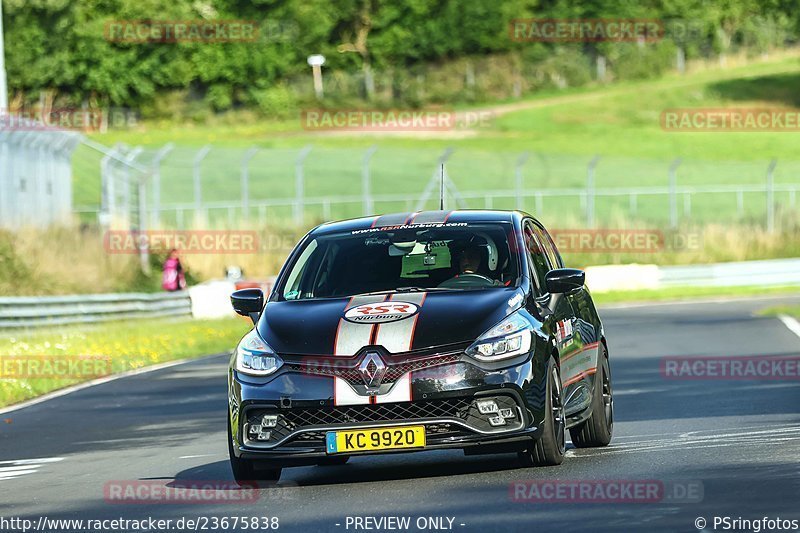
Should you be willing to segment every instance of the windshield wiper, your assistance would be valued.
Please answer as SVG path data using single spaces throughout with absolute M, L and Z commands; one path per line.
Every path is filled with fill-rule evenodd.
M 353 296 L 365 296 L 398 293 L 425 292 L 442 291 L 459 290 L 455 289 L 436 287 L 426 288 L 422 287 L 412 286 L 406 287 L 400 287 L 393 289 L 369 292 L 357 294 Z

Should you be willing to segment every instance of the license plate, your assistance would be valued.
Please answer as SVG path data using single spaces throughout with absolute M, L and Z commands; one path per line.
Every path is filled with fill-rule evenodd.
M 326 433 L 326 450 L 328 454 L 344 453 L 379 450 L 384 450 L 425 447 L 425 426 L 409 426 L 407 427 L 380 428 L 361 430 L 333 431 Z

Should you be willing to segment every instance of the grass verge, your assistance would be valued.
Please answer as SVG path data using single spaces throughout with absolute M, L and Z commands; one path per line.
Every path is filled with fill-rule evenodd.
M 56 331 L 46 329 L 29 332 L 17 331 L 5 333 L 0 337 L 0 364 L 5 360 L 24 365 L 30 361 L 53 361 L 59 358 L 74 358 L 78 356 L 111 356 L 111 373 L 115 374 L 169 361 L 230 351 L 249 327 L 249 322 L 236 318 L 212 320 L 148 320 L 106 323 L 101 325 L 61 327 Z M 77 375 L 62 377 L 55 372 L 46 376 L 11 379 L 5 377 L 13 374 L 13 369 L 0 367 L 0 407 L 28 400 L 52 391 L 93 379 L 96 375 L 81 377 Z
M 800 305 L 780 305 L 766 308 L 757 312 L 758 316 L 776 316 L 785 315 L 800 319 Z

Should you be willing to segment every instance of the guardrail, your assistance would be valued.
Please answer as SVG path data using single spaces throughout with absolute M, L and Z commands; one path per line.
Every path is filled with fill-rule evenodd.
M 677 266 L 636 265 L 612 265 L 592 267 L 587 267 L 587 284 L 593 291 L 600 292 L 615 290 L 659 289 L 670 287 L 715 287 L 800 285 L 800 259 L 776 259 L 770 260 Z
M 660 268 L 660 284 L 665 287 L 688 286 L 771 286 L 800 284 L 800 259 L 777 259 L 756 261 L 723 263 L 704 265 L 672 266 Z
M 44 326 L 83 323 L 91 323 L 132 318 L 175 317 L 192 317 L 192 306 L 189 293 L 185 291 L 172 293 L 126 293 L 91 295 L 27 297 L 0 297 L 0 329 L 39 327 Z
M 91 323 L 132 318 L 177 317 L 214 318 L 232 315 L 229 300 L 230 293 L 238 287 L 234 282 L 220 280 L 203 283 L 186 291 L 172 293 L 126 293 L 94 295 L 29 297 L 0 297 L 0 329 L 24 328 L 81 323 Z M 718 287 L 800 285 L 800 259 L 767 260 L 697 265 L 659 267 L 655 265 L 610 265 L 587 268 L 587 283 L 593 291 L 652 289 L 683 286 L 688 287 L 714 286 Z M 240 286 L 262 286 L 268 294 L 274 277 L 263 282 L 244 284 Z

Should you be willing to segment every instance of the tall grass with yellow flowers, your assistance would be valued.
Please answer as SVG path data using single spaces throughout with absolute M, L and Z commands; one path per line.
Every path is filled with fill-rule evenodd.
M 0 406 L 6 406 L 97 377 L 97 375 L 33 375 L 29 372 L 20 372 L 2 363 L 14 361 L 15 368 L 28 363 L 32 366 L 45 362 L 86 357 L 108 358 L 107 370 L 113 374 L 142 368 L 151 365 L 181 359 L 231 351 L 252 325 L 246 319 L 229 318 L 213 320 L 176 319 L 172 320 L 138 320 L 108 323 L 90 326 L 72 326 L 29 331 L 4 332 L 0 338 Z

